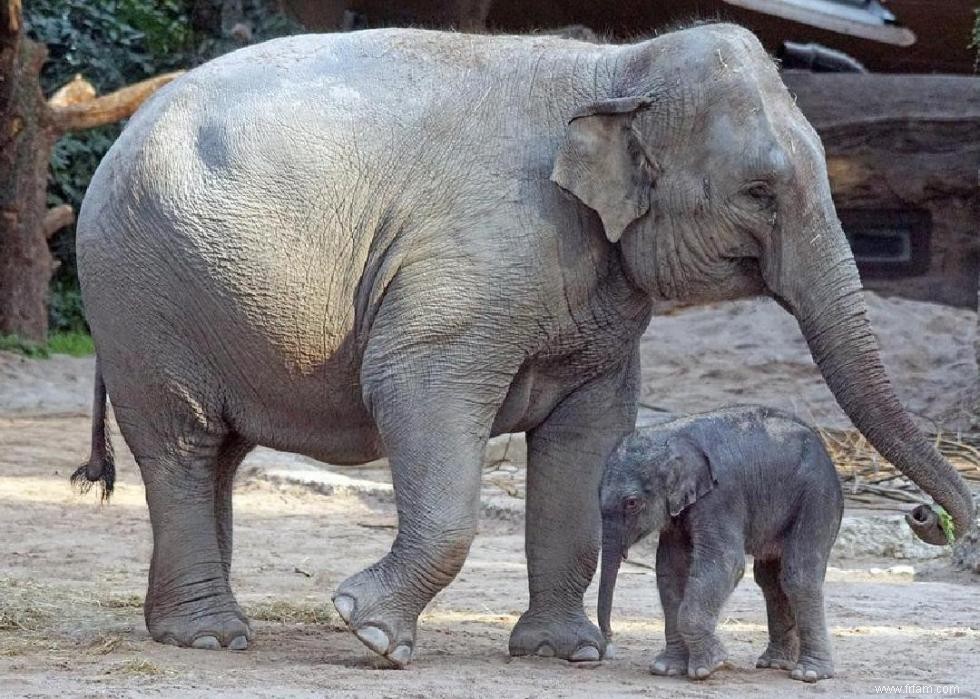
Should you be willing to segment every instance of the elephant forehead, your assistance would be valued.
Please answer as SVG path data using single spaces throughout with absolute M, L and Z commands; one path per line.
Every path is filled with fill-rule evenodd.
M 663 457 L 666 450 L 666 443 L 667 435 L 661 431 L 652 432 L 648 431 L 635 431 L 621 442 L 610 458 L 610 465 L 621 467 L 633 467 L 649 463 Z

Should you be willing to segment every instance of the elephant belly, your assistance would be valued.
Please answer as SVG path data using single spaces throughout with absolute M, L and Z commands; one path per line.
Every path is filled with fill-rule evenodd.
M 383 456 L 380 437 L 373 418 L 364 405 L 356 367 L 347 357 L 336 356 L 306 374 L 297 375 L 294 363 L 285 362 L 283 356 L 277 356 L 266 362 L 254 363 L 255 375 L 262 379 L 247 386 L 236 380 L 228 381 L 236 387 L 232 422 L 236 430 L 249 440 L 259 445 L 304 455 L 319 460 L 340 465 L 362 464 Z
M 517 375 L 509 388 L 508 393 L 495 418 L 491 431 L 492 436 L 507 433 L 527 431 L 541 424 L 567 392 L 563 390 L 561 382 L 549 377 L 532 367 L 525 367 Z

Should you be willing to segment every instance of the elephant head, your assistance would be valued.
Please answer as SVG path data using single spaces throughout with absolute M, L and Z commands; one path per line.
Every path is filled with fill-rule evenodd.
M 610 617 L 614 588 L 621 561 L 626 558 L 630 546 L 654 531 L 661 531 L 670 520 L 713 489 L 715 482 L 710 456 L 686 435 L 676 435 L 659 442 L 656 433 L 648 437 L 636 433 L 625 440 L 609 460 L 603 478 L 601 490 L 602 534 L 602 554 L 598 609 L 600 627 L 607 638 L 611 636 Z
M 656 301 L 696 303 L 756 295 L 770 295 L 797 319 L 814 359 L 841 407 L 874 447 L 948 511 L 959 535 L 973 526 L 974 505 L 964 481 L 919 430 L 898 401 L 881 362 L 877 342 L 869 323 L 859 275 L 832 201 L 823 146 L 781 80 L 771 59 L 750 31 L 720 23 L 681 31 L 628 47 L 611 73 L 615 97 L 584 105 L 570 118 L 550 179 L 595 213 L 609 241 L 618 247 L 622 268 L 630 283 Z M 945 544 L 946 538 L 932 509 L 922 506 L 906 517 L 917 536 L 931 544 Z

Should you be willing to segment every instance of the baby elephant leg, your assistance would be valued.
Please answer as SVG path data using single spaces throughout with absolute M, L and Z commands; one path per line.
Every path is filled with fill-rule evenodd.
M 769 641 L 768 647 L 758 659 L 756 667 L 789 670 L 795 668 L 799 653 L 799 637 L 792 607 L 779 582 L 780 566 L 780 559 L 762 560 L 756 559 L 754 563 L 754 578 L 762 590 L 765 599 L 768 619 Z
M 664 617 L 666 643 L 665 647 L 656 657 L 650 667 L 652 674 L 670 676 L 686 674 L 688 669 L 688 650 L 677 628 L 678 611 L 683 599 L 690 564 L 688 552 L 690 543 L 678 528 L 669 528 L 660 534 L 658 545 L 656 563 L 656 579 Z
M 826 571 L 827 560 L 836 528 L 827 526 L 823 502 L 815 501 L 802 507 L 798 521 L 785 542 L 779 579 L 780 583 L 793 611 L 800 639 L 799 659 L 790 674 L 793 679 L 811 682 L 832 677 L 834 673 L 830 641 L 826 625 L 822 587 Z M 814 532 L 828 531 L 828 542 L 815 541 Z
M 744 573 L 744 548 L 740 542 L 724 541 L 694 541 L 689 578 L 685 588 L 683 600 L 678 610 L 677 628 L 688 650 L 688 677 L 692 679 L 705 679 L 727 661 L 727 651 L 715 633 L 719 615 L 723 605 Z

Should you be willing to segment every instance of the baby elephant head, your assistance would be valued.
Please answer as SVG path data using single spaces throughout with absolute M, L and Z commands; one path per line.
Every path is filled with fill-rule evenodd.
M 652 532 L 665 529 L 671 520 L 712 489 L 714 482 L 710 461 L 706 453 L 688 436 L 646 435 L 635 433 L 622 442 L 607 464 L 601 487 L 602 527 L 602 555 L 598 610 L 600 626 L 606 637 L 611 636 L 610 617 L 614 586 L 621 561 L 626 558 L 630 546 Z

